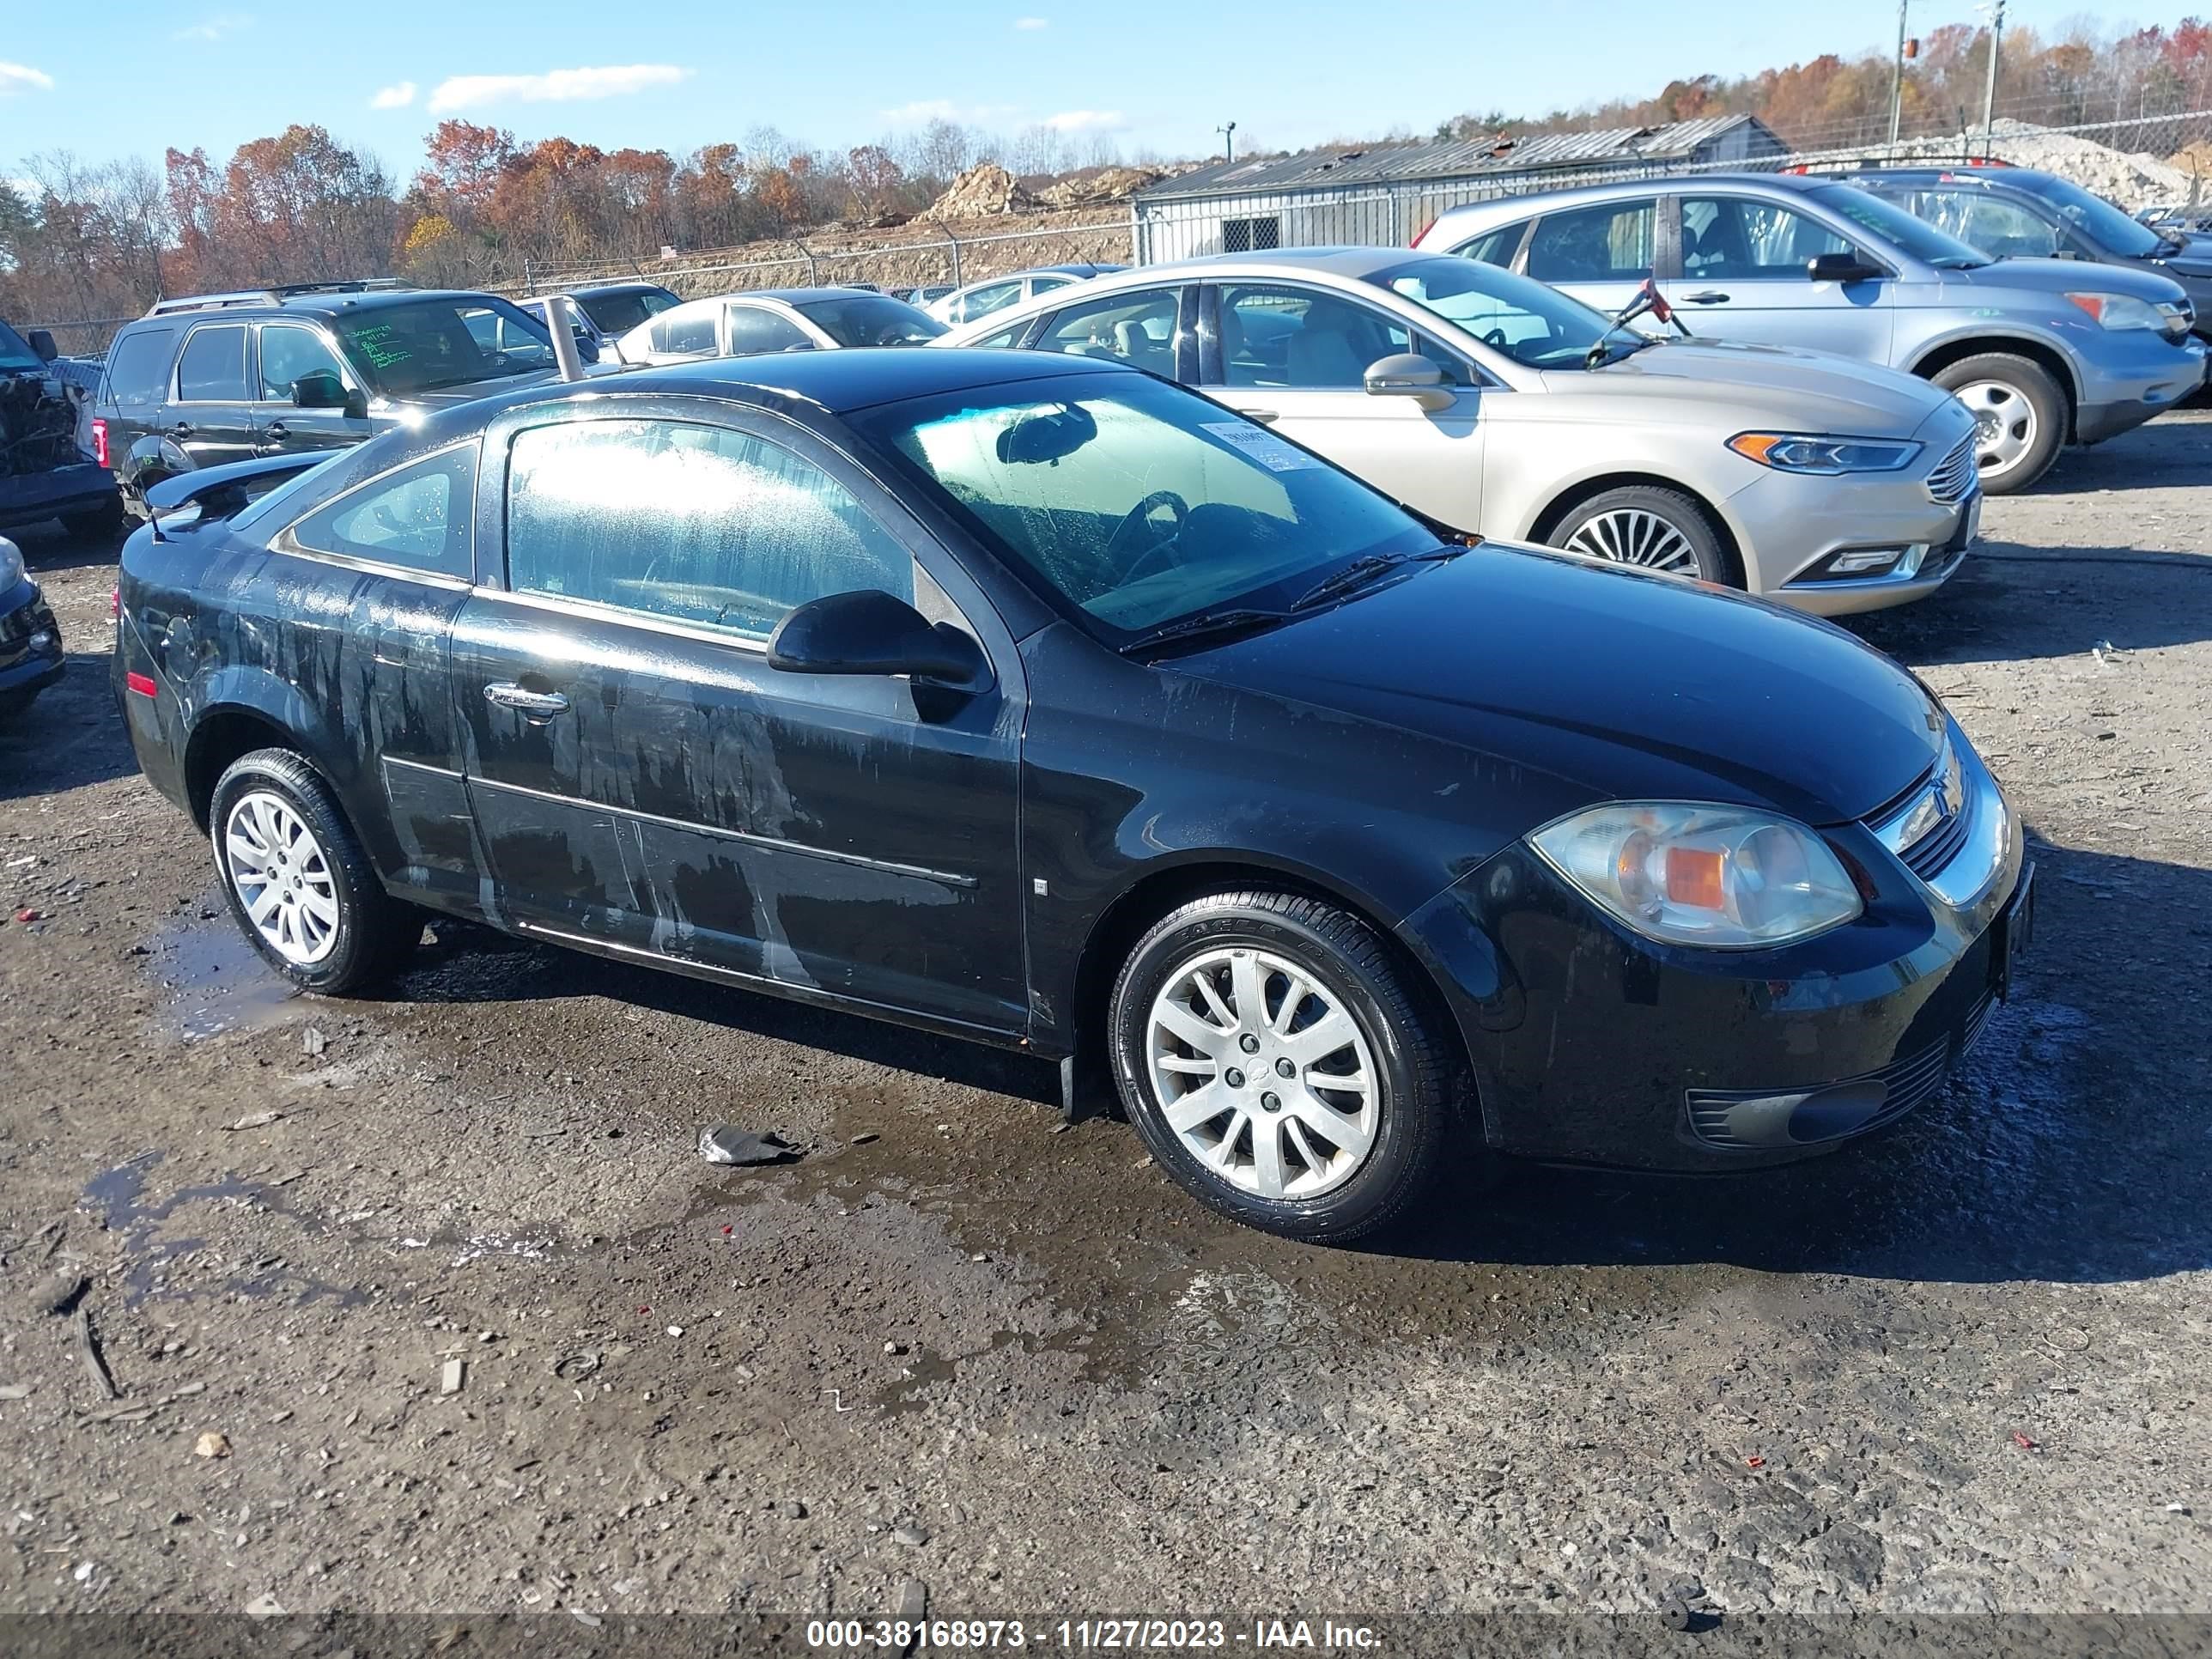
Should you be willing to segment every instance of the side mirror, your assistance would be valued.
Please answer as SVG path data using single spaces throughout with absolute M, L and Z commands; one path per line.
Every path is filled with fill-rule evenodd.
M 44 329 L 33 329 L 26 336 L 27 342 L 40 362 L 51 363 L 56 361 L 59 355 L 58 348 L 51 332 Z
M 303 374 L 293 382 L 292 402 L 295 407 L 302 409 L 345 409 L 348 403 L 347 391 L 339 375 L 331 370 L 319 370 Z
M 1455 396 L 1446 384 L 1443 369 L 1433 361 L 1419 354 L 1406 353 L 1388 356 L 1370 365 L 1364 373 L 1364 389 L 1369 395 L 1408 397 L 1425 410 L 1436 411 L 1452 406 Z
M 798 607 L 783 619 L 770 639 L 768 650 L 769 665 L 779 671 L 817 674 L 900 676 L 967 693 L 981 692 L 992 683 L 988 663 L 978 642 L 950 623 L 933 624 L 910 605 L 881 590 L 860 590 L 817 599 Z
M 1882 270 L 1868 263 L 1852 252 L 1831 252 L 1814 256 L 1808 261 L 1807 274 L 1810 281 L 1850 283 L 1878 279 L 1886 274 Z

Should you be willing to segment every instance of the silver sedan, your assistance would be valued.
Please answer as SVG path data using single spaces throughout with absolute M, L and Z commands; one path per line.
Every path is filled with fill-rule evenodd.
M 1530 541 L 1735 586 L 1824 615 L 1877 609 L 1929 593 L 1956 569 L 1976 532 L 1979 507 L 1971 414 L 1948 392 L 1905 374 L 1818 352 L 1655 337 L 1630 331 L 1540 283 L 1466 259 L 1355 247 L 1220 257 L 1108 275 L 952 330 L 933 344 L 1016 347 L 1118 359 L 1179 380 L 1317 452 L 1436 520 L 1495 538 Z

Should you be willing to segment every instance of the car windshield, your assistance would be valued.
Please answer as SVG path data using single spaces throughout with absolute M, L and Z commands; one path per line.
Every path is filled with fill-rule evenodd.
M 2166 240 L 2104 199 L 2067 179 L 2051 176 L 2032 179 L 2007 178 L 2002 181 L 2027 191 L 2057 207 L 2063 216 L 2092 240 L 2107 251 L 2128 258 L 2142 258 L 2154 256 L 2166 246 Z
M 1446 256 L 1416 259 L 1370 275 L 1366 280 L 1417 303 L 1521 364 L 1540 369 L 1582 369 L 1589 364 L 1592 348 L 1608 339 L 1625 349 L 1643 343 L 1644 337 L 1615 327 L 1606 315 L 1537 281 L 1464 258 Z
M 1116 646 L 1165 623 L 1229 608 L 1287 609 L 1322 578 L 1364 556 L 1432 550 L 1438 539 L 1422 522 L 1346 474 L 1203 398 L 1137 373 L 1073 374 L 976 387 L 878 407 L 854 416 L 854 425 L 933 490 L 940 490 L 986 539 L 1062 602 L 1075 607 L 1097 635 Z
M 795 308 L 844 347 L 918 345 L 947 331 L 946 325 L 901 301 L 880 295 L 795 301 Z
M 1808 197 L 1875 234 L 1923 263 L 1941 269 L 1978 269 L 1993 262 L 1978 250 L 1861 187 L 1850 185 L 1829 185 L 1808 191 Z
M 368 384 L 386 394 L 398 398 L 552 368 L 556 365 L 545 325 L 507 301 L 487 296 L 471 295 L 339 312 L 331 320 L 347 356 Z
M 46 366 L 13 328 L 4 322 L 0 322 L 0 370 L 45 370 Z
M 655 289 L 595 295 L 577 301 L 603 335 L 613 336 L 626 332 L 680 302 L 674 295 Z

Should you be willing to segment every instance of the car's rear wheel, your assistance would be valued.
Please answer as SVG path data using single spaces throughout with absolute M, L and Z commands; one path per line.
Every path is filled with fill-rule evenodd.
M 118 495 L 97 508 L 63 514 L 60 519 L 63 526 L 72 536 L 87 539 L 105 538 L 122 527 L 125 520 L 124 505 Z
M 1952 392 L 1968 409 L 1977 422 L 1976 451 L 1981 489 L 1990 495 L 2006 495 L 2025 489 L 2039 480 L 2053 464 L 2066 436 L 2067 410 L 2064 394 L 2050 371 L 2029 359 L 2008 353 L 1983 353 L 1948 364 L 1932 377 L 1934 383 Z
M 1402 1215 L 1432 1180 L 1441 1162 L 1449 1105 L 1448 1053 L 1382 940 L 1358 918 L 1316 899 L 1267 891 L 1214 894 L 1182 905 L 1151 927 L 1131 952 L 1115 987 L 1109 1018 L 1117 1085 L 1130 1116 L 1156 1160 L 1198 1199 L 1239 1222 L 1297 1239 L 1341 1243 L 1375 1231 Z
M 412 908 L 389 897 L 327 785 L 300 755 L 288 750 L 266 747 L 242 757 L 222 773 L 212 796 L 209 821 L 216 859 L 231 908 L 248 939 L 272 968 L 304 990 L 340 995 L 384 977 L 420 935 L 421 918 Z
M 1626 486 L 1604 491 L 1572 508 L 1544 539 L 1553 546 L 1624 564 L 1719 583 L 1732 584 L 1731 565 L 1720 537 L 1702 505 L 1686 493 L 1653 486 Z

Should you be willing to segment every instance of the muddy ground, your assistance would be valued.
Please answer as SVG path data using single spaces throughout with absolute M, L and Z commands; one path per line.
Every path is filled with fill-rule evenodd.
M 1694 1577 L 1719 1611 L 2212 1611 L 2212 1126 L 2204 1084 L 2211 1014 L 2212 415 L 2189 414 L 2068 459 L 2033 495 L 1990 504 L 1986 545 L 1938 599 L 1861 628 L 1939 688 L 2025 810 L 2043 878 L 2036 952 L 1962 1079 L 1893 1133 L 1804 1169 L 1716 1183 L 1528 1170 L 1492 1197 L 1449 1194 L 1425 1230 L 1375 1251 L 1310 1249 L 1231 1228 L 1178 1195 L 1118 1122 L 1059 1128 L 1049 1073 L 1019 1060 L 448 926 L 387 1000 L 288 1000 L 233 933 L 201 841 L 136 775 L 105 684 L 112 548 L 24 538 L 71 645 L 71 677 L 0 740 L 0 902 L 45 919 L 0 927 L 0 1610 L 672 1611 L 997 1616 L 1150 1612 L 1442 1613 L 1510 1606 L 1650 1613 L 1656 1587 Z M 711 1169 L 693 1150 L 704 1124 L 779 1129 L 806 1156 L 769 1172 Z M 105 1398 L 54 1296 L 82 1276 L 82 1308 L 120 1397 Z

